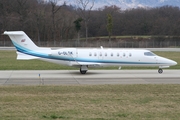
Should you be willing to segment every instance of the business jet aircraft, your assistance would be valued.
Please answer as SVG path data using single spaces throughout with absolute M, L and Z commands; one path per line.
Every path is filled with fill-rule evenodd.
M 148 50 L 132 49 L 104 49 L 103 47 L 97 48 L 62 48 L 54 50 L 50 48 L 44 48 L 36 46 L 30 38 L 22 31 L 5 31 L 4 34 L 9 36 L 12 42 L 16 48 L 17 50 L 17 59 L 20 60 L 26 60 L 37 59 L 46 61 L 54 63 L 66 65 L 71 66 L 75 66 L 80 68 L 80 73 L 83 74 L 87 73 L 88 67 L 112 66 L 117 66 L 121 67 L 122 66 L 158 66 L 159 68 L 158 72 L 163 74 L 163 72 L 162 68 L 166 68 L 177 64 L 175 61 L 165 58 L 156 55 Z

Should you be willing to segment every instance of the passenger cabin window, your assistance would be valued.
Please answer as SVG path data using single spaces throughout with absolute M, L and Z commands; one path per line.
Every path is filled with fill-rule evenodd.
M 92 56 L 91 52 L 90 54 L 89 52 L 89 56 Z
M 111 56 L 113 56 L 113 53 L 111 53 Z
M 105 56 L 107 56 L 107 53 L 105 53 Z
M 100 56 L 102 56 L 102 53 L 100 53 Z
M 96 52 L 95 54 L 94 52 L 94 56 L 97 56 Z
M 124 52 L 123 54 L 124 58 L 126 55 Z
M 129 53 L 129 57 L 133 56 L 131 55 L 133 54 Z
M 156 56 L 154 53 L 150 52 L 144 52 L 144 55 L 147 56 Z
M 119 57 L 119 53 L 117 53 L 117 57 Z

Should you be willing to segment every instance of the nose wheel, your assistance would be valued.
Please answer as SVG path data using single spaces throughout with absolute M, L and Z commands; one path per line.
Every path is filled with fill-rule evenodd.
M 162 74 L 163 72 L 164 71 L 160 68 L 158 71 L 159 74 Z

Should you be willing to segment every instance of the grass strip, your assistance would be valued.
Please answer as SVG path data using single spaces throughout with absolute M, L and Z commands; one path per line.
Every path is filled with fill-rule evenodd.
M 137 120 L 141 119 L 160 120 L 178 120 L 180 117 L 180 106 L 179 108 L 180 100 L 180 85 L 101 85 L 87 86 L 82 85 L 78 86 L 0 86 L 0 119 L 7 120 L 5 119 L 22 120 L 47 120 L 55 119 L 80 120 Z

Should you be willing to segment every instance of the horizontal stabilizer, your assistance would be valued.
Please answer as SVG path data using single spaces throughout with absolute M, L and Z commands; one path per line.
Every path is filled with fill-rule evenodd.
M 37 57 L 25 54 L 18 52 L 17 53 L 17 60 L 27 60 L 38 59 L 40 57 Z
M 14 31 L 16 32 L 12 31 L 6 31 L 5 30 L 4 35 L 24 35 L 24 32 L 22 31 Z

